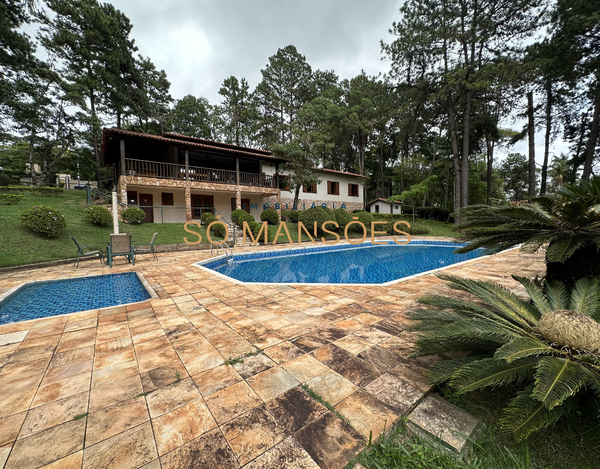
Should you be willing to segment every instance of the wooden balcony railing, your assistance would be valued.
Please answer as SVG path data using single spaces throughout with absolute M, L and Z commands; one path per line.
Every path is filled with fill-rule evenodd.
M 186 169 L 185 165 L 130 159 L 125 160 L 126 169 L 124 175 L 159 178 L 166 179 L 173 179 L 186 180 Z M 225 170 L 191 166 L 188 166 L 188 180 L 199 182 L 208 182 L 222 184 L 238 184 L 236 175 L 236 171 Z M 259 174 L 239 172 L 239 185 L 276 188 L 276 177 Z

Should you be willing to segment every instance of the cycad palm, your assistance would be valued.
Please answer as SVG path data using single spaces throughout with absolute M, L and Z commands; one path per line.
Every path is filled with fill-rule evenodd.
M 547 280 L 562 280 L 567 285 L 572 286 L 577 279 L 587 277 L 600 277 L 600 177 L 595 177 L 588 183 L 583 183 L 579 186 L 571 185 L 560 189 L 553 195 L 534 198 L 531 203 L 517 206 L 513 205 L 499 205 L 495 206 L 479 205 L 470 206 L 457 211 L 456 216 L 461 220 L 458 229 L 463 233 L 465 241 L 472 241 L 457 252 L 466 252 L 483 247 L 495 253 L 522 244 L 523 249 L 533 252 L 546 247 Z
M 516 277 L 529 294 L 529 299 L 522 299 L 498 284 L 459 278 L 447 275 L 439 275 L 453 289 L 468 292 L 480 300 L 472 302 L 441 296 L 422 297 L 418 302 L 434 307 L 408 312 L 412 325 L 411 330 L 418 332 L 415 357 L 452 352 L 468 352 L 467 356 L 437 362 L 430 371 L 432 381 L 438 384 L 446 382 L 460 393 L 512 383 L 523 384 L 523 390 L 510 402 L 501 426 L 519 439 L 525 438 L 531 433 L 552 424 L 577 406 L 576 394 L 585 389 L 593 391 L 600 397 L 600 311 L 598 280 L 581 279 L 570 295 L 560 282 L 546 284 L 544 291 L 528 279 Z M 547 339 L 538 326 L 541 318 L 561 310 L 571 310 L 568 324 L 563 321 L 562 334 L 568 336 L 571 326 L 577 327 L 583 315 L 594 319 L 591 333 L 594 350 L 583 350 Z

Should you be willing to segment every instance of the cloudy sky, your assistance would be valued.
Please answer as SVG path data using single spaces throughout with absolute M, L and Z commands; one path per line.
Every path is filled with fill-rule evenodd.
M 187 0 L 154 2 L 147 0 L 111 0 L 113 4 L 130 18 L 134 26 L 132 34 L 141 53 L 151 58 L 157 67 L 165 70 L 172 85 L 172 96 L 177 99 L 189 94 L 206 97 L 213 105 L 220 101 L 218 90 L 223 80 L 230 75 L 247 79 L 252 90 L 262 78 L 260 72 L 279 48 L 292 44 L 304 55 L 313 69 L 333 70 L 342 78 L 351 78 L 364 69 L 368 75 L 388 71 L 388 64 L 381 61 L 380 40 L 389 41 L 392 37 L 388 31 L 399 16 L 398 10 L 403 0 L 377 0 L 373 3 L 361 0 Z

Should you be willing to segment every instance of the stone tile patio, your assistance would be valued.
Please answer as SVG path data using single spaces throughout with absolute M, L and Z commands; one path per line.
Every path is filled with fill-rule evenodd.
M 89 260 L 76 270 L 70 266 L 0 273 L 0 294 L 24 282 L 138 270 L 158 293 L 159 298 L 142 303 L 0 326 L 0 468 L 145 468 L 341 468 L 361 450 L 372 431 L 374 437 L 412 409 L 430 389 L 421 375 L 429 360 L 408 358 L 413 337 L 406 330 L 405 314 L 422 294 L 449 292 L 440 280 L 430 274 L 388 286 L 291 286 L 237 285 L 190 265 L 209 256 L 208 250 L 161 254 L 157 263 L 150 256 L 138 257 L 135 268 L 120 260 L 112 270 Z M 514 288 L 511 272 L 527 276 L 543 275 L 543 257 L 512 251 L 480 259 L 446 270 L 459 276 L 496 281 Z M 300 385 L 307 384 L 347 419 L 346 423 L 308 395 Z M 261 350 L 258 354 L 230 366 L 224 361 Z

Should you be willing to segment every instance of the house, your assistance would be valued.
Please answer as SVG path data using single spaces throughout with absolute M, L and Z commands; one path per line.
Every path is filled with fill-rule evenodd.
M 367 211 L 373 213 L 397 214 L 401 214 L 402 201 L 397 201 L 393 203 L 389 203 L 386 198 L 377 198 L 367 204 Z
M 209 211 L 229 221 L 231 213 L 236 208 L 245 210 L 259 220 L 260 214 L 266 206 L 280 210 L 292 210 L 294 196 L 287 183 L 288 172 L 280 170 L 285 161 L 267 150 L 249 148 L 171 133 L 164 133 L 160 136 L 112 128 L 103 130 L 102 156 L 104 163 L 113 174 L 119 199 L 131 206 L 138 206 L 146 212 L 146 222 L 182 223 L 200 218 L 202 213 Z M 298 209 L 322 206 L 349 210 L 363 209 L 364 178 L 355 174 L 332 170 L 314 168 L 322 183 L 301 188 Z

